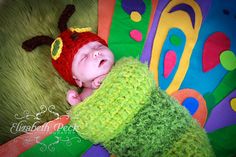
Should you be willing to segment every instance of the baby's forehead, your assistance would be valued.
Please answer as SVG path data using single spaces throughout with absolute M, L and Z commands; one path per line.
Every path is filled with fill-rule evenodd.
M 83 55 L 88 53 L 91 52 L 93 51 L 90 51 L 94 49 L 95 51 L 96 48 L 101 46 L 102 44 L 100 42 L 96 41 L 92 41 L 84 45 L 77 51 L 77 55 L 78 57 L 83 56 Z
M 97 41 L 92 41 L 86 44 L 85 45 L 85 46 L 92 47 L 100 45 L 104 45 Z
M 92 41 L 82 46 L 78 51 L 79 54 L 82 55 L 85 53 L 91 52 L 91 49 L 95 49 L 94 50 L 99 47 L 104 45 L 97 41 Z

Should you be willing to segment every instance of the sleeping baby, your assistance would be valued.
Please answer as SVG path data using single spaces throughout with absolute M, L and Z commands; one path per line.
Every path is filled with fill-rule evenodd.
M 88 29 L 67 29 L 66 25 L 59 22 L 59 27 L 61 34 L 54 40 L 44 36 L 38 36 L 23 43 L 23 48 L 30 51 L 42 43 L 47 43 L 51 45 L 52 64 L 63 79 L 72 85 L 83 87 L 82 93 L 78 93 L 74 90 L 67 91 L 67 101 L 73 106 L 70 111 L 70 123 L 81 137 L 90 141 L 96 144 L 102 144 L 111 153 L 118 157 L 122 156 L 133 157 L 152 157 L 157 156 L 166 157 L 195 156 L 208 157 L 215 156 L 205 132 L 200 126 L 197 121 L 193 119 L 186 109 L 185 109 L 176 101 L 156 86 L 153 75 L 149 70 L 147 65 L 142 63 L 136 59 L 130 58 L 122 58 L 114 65 L 114 58 L 112 53 L 107 46 L 106 42 L 95 34 L 88 31 Z M 68 14 L 73 6 L 67 6 L 60 19 L 69 18 L 63 14 Z M 69 19 L 60 21 L 66 21 Z M 35 44 L 37 40 L 38 44 Z
M 67 94 L 67 101 L 73 106 L 70 112 L 71 121 L 70 123 L 82 137 L 91 141 L 95 144 L 101 144 L 107 148 L 109 152 L 118 156 L 138 157 L 141 156 L 149 157 L 160 156 L 214 156 L 214 154 L 208 140 L 206 133 L 184 108 L 176 101 L 156 86 L 152 73 L 149 71 L 147 66 L 136 59 L 130 58 L 125 58 L 121 59 L 114 65 L 114 58 L 106 43 L 98 36 L 90 32 L 83 32 L 77 34 L 82 43 L 78 42 L 80 46 L 69 52 L 74 55 L 69 60 L 71 65 L 69 69 L 64 69 L 62 75 L 64 78 L 64 71 L 70 72 L 70 76 L 74 83 L 79 87 L 83 87 L 83 91 L 79 94 L 74 90 L 69 90 Z M 83 39 L 84 33 L 87 34 L 85 39 Z
M 70 105 L 75 105 L 81 102 L 87 97 L 92 94 L 93 90 L 98 88 L 105 77 L 111 69 L 114 63 L 114 57 L 112 53 L 107 46 L 106 42 L 94 33 L 90 32 L 91 28 L 69 28 L 71 29 L 62 28 L 58 27 L 62 30 L 61 34 L 54 40 L 47 36 L 37 36 L 24 42 L 22 46 L 26 51 L 31 51 L 37 46 L 43 44 L 47 44 L 51 45 L 51 51 L 52 63 L 54 67 L 62 78 L 71 85 L 73 85 L 83 89 L 81 93 L 79 93 L 75 90 L 69 90 L 67 93 L 67 100 Z
M 78 104 L 78 103 L 82 101 L 87 97 L 92 94 L 93 90 L 98 88 L 107 74 L 108 74 L 112 67 L 114 63 L 114 57 L 112 53 L 108 48 L 107 46 L 102 44 L 101 42 L 95 41 L 90 41 L 90 42 L 82 46 L 75 55 L 73 60 L 72 62 L 72 66 L 71 70 L 72 72 L 72 76 L 76 83 L 78 87 L 83 87 L 83 91 L 79 94 L 74 90 L 69 90 L 67 94 L 67 101 L 72 105 Z

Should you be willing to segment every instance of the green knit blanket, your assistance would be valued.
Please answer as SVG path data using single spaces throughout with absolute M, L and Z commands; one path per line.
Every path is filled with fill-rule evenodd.
M 208 140 L 205 132 L 183 107 L 158 88 L 156 86 L 152 75 L 149 71 L 147 66 L 132 58 L 125 58 L 118 61 L 104 81 L 100 88 L 94 92 L 94 94 L 78 105 L 72 108 L 70 113 L 71 119 L 71 123 L 82 137 L 91 141 L 94 143 L 102 143 L 109 151 L 117 156 L 139 157 L 166 156 L 214 156 L 214 154 Z

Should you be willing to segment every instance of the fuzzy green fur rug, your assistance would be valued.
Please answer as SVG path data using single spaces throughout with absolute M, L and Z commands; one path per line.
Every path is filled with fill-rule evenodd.
M 84 27 L 88 26 L 92 27 L 95 33 L 97 29 L 97 1 L 95 0 L 42 0 L 27 0 L 21 1 L 10 0 L 2 2 L 1 0 L 0 9 L 0 143 L 3 143 L 19 135 L 32 128 L 33 124 L 39 125 L 45 122 L 55 118 L 59 115 L 65 114 L 70 107 L 66 101 L 66 93 L 70 86 L 62 80 L 53 68 L 50 56 L 50 47 L 46 46 L 37 47 L 31 54 L 26 52 L 21 47 L 22 42 L 36 35 L 48 35 L 55 38 L 59 35 L 59 31 L 57 28 L 57 23 L 60 15 L 67 4 L 74 4 L 76 7 L 76 12 L 73 14 L 68 23 L 68 27 Z

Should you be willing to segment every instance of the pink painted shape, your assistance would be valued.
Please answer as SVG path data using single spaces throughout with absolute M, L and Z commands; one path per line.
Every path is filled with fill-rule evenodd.
M 140 42 L 141 40 L 142 42 L 142 33 L 140 31 L 136 30 L 132 30 L 130 33 L 130 37 L 136 41 Z
M 167 78 L 170 74 L 174 68 L 176 64 L 177 58 L 175 51 L 171 50 L 169 50 L 166 54 L 164 60 L 164 77 Z
M 215 32 L 215 33 L 209 36 L 206 41 L 204 45 L 202 60 L 203 67 L 203 71 L 206 72 L 210 70 L 216 66 L 220 63 L 220 55 L 223 51 L 231 49 L 230 48 L 230 40 L 224 33 L 220 32 Z

